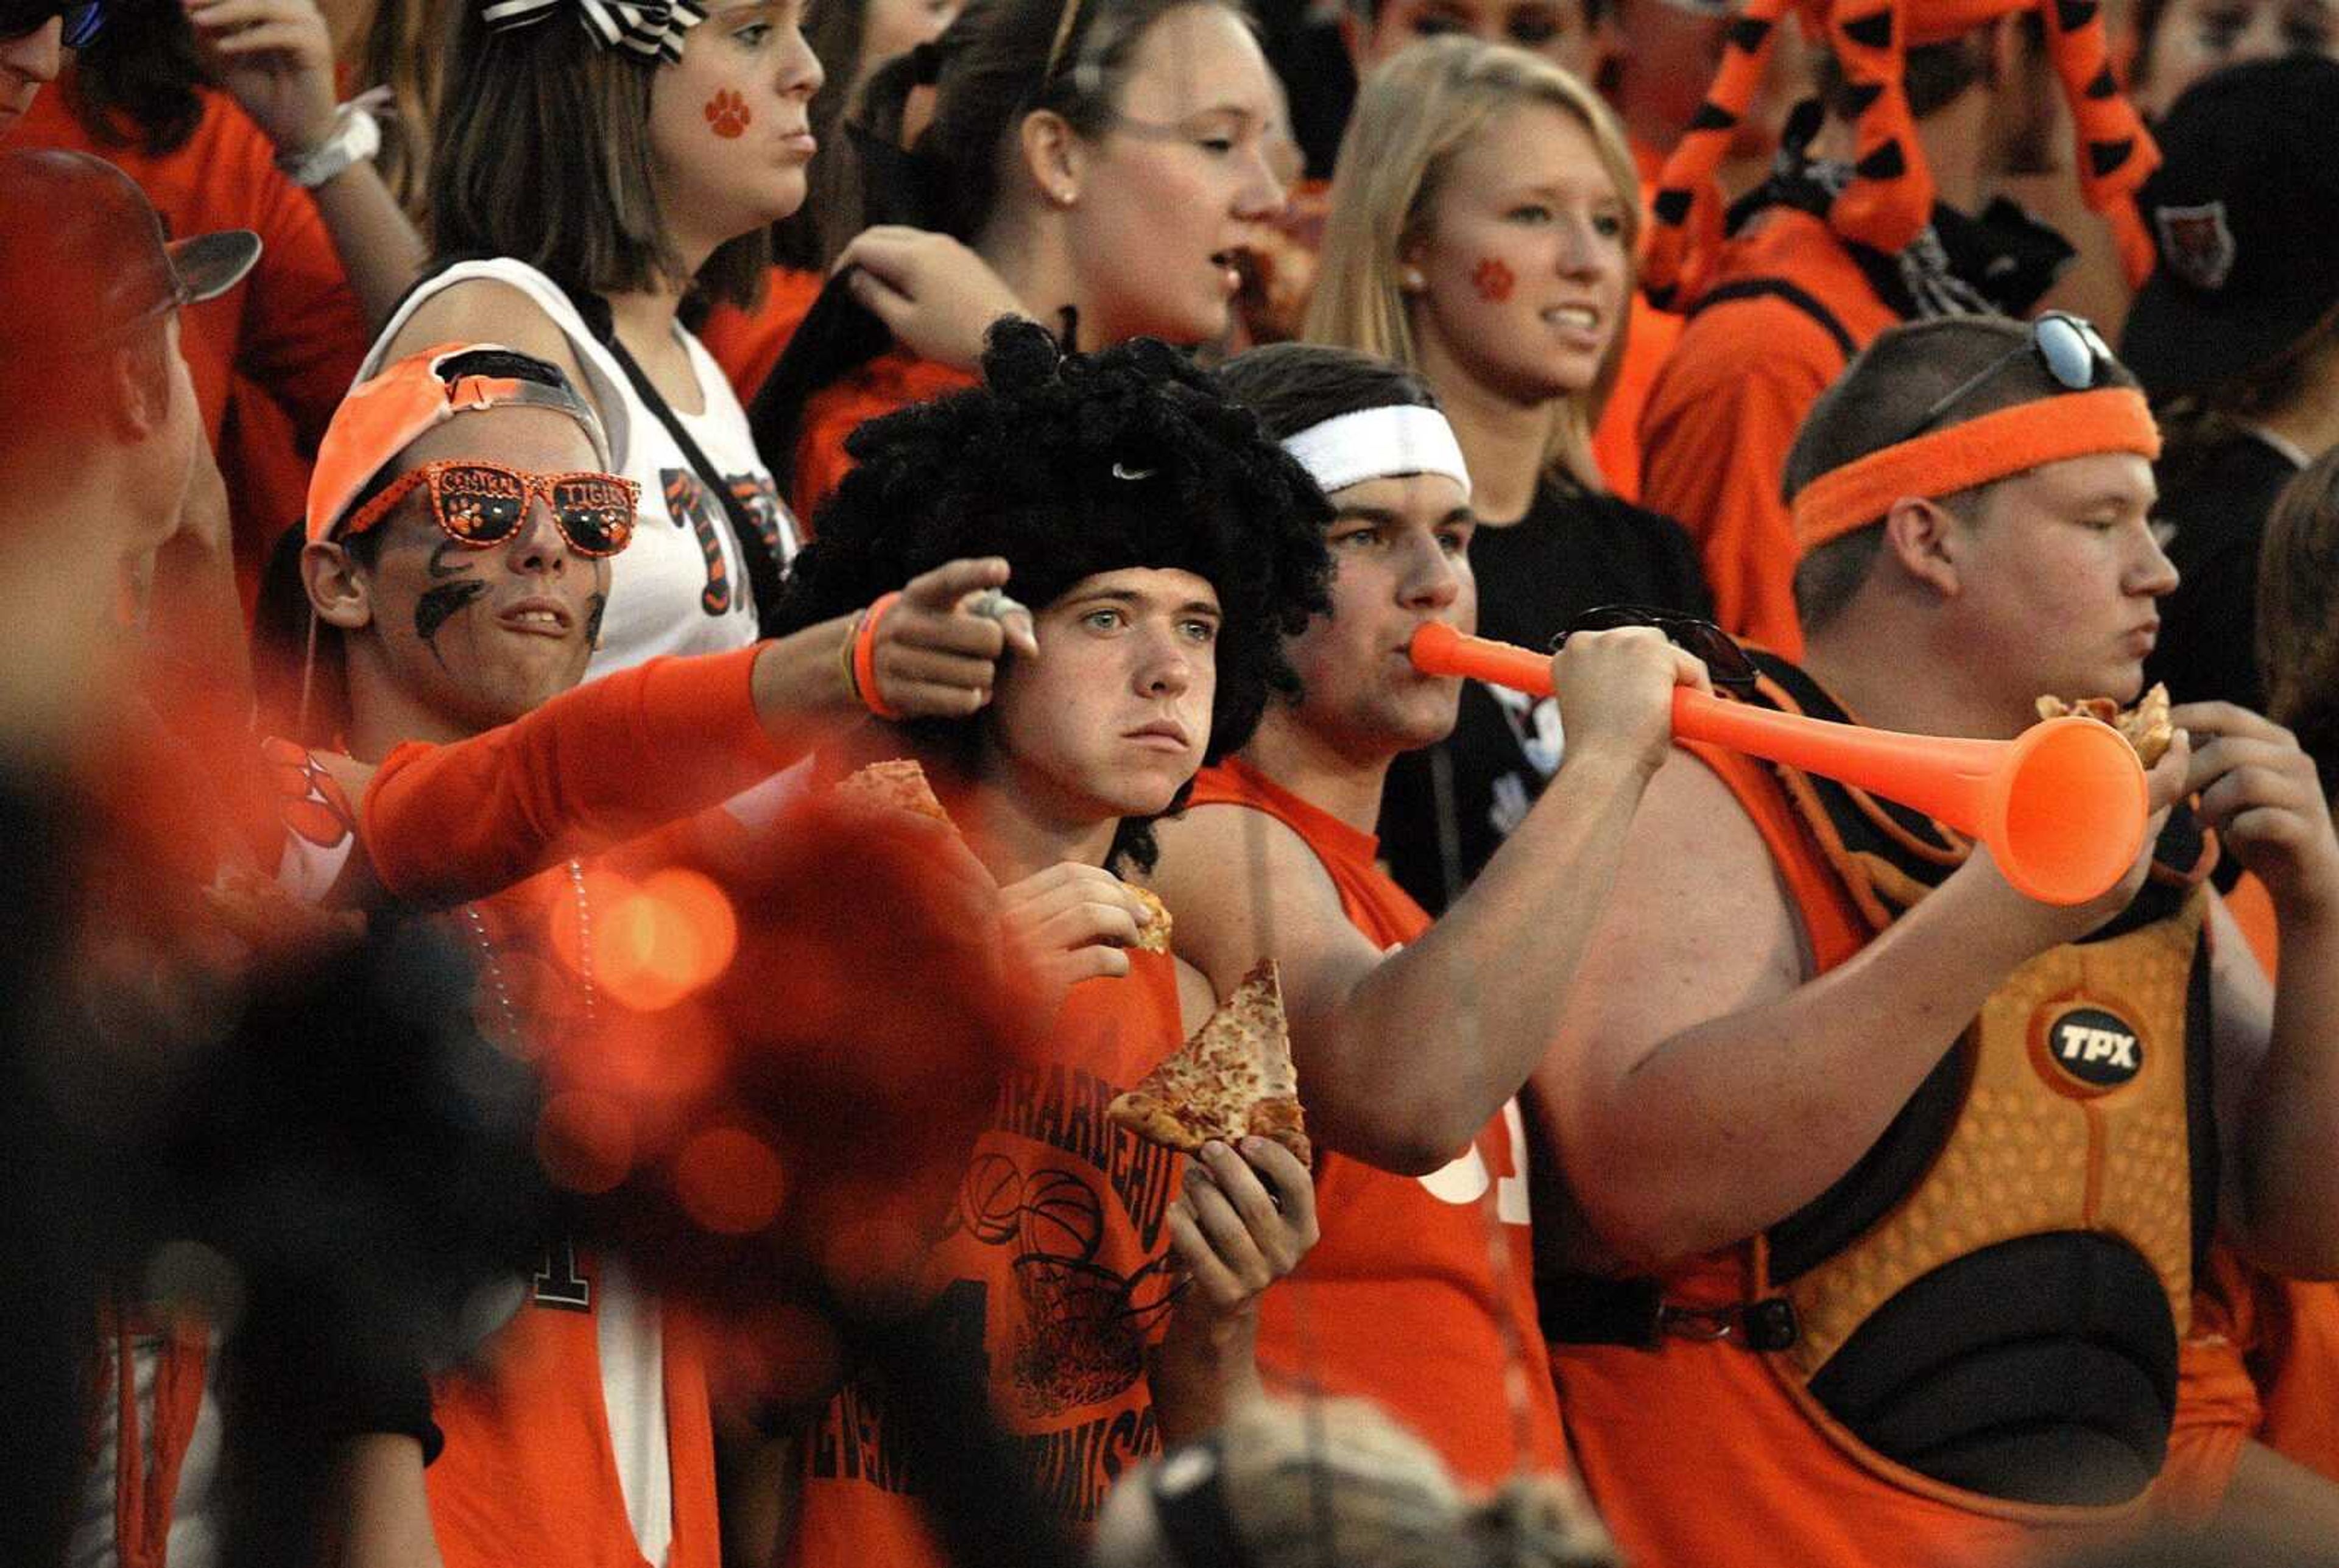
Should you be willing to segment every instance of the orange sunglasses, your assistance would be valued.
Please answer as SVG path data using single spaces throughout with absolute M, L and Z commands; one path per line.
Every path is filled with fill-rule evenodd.
M 600 558 L 621 552 L 631 540 L 640 498 L 640 485 L 629 478 L 598 472 L 536 473 L 472 459 L 433 461 L 403 474 L 348 518 L 337 533 L 345 539 L 371 528 L 413 491 L 428 486 L 434 522 L 450 537 L 466 546 L 485 549 L 504 544 L 518 534 L 531 500 L 542 497 L 564 541 L 578 555 Z

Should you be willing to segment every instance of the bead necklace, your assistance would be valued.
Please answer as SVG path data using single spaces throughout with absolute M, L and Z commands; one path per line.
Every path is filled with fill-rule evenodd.
M 497 948 L 489 936 L 478 902 L 461 905 L 460 913 L 481 955 L 487 979 L 496 999 L 508 1042 L 516 1047 L 524 1043 L 517 1011 Z M 577 969 L 583 989 L 583 1023 L 588 1031 L 595 1024 L 597 1013 L 589 903 L 580 860 L 573 858 L 567 863 L 577 914 Z

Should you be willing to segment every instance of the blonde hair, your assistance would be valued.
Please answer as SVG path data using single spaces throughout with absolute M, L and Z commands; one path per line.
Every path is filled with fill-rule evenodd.
M 1320 262 L 1302 334 L 1305 340 L 1359 350 L 1419 371 L 1422 367 L 1399 275 L 1403 255 L 1422 238 L 1454 157 L 1502 114 L 1523 104 L 1547 104 L 1573 115 L 1590 133 L 1623 213 L 1627 302 L 1637 286 L 1634 263 L 1643 220 L 1636 170 L 1620 125 L 1594 92 L 1568 72 L 1523 49 L 1451 35 L 1411 46 L 1375 72 L 1361 89 L 1337 163 Z M 1543 469 L 1595 490 L 1604 488 L 1592 454 L 1592 430 L 1618 372 L 1626 324 L 1620 319 L 1592 385 L 1556 400 Z
M 1466 1497 L 1436 1454 L 1371 1405 L 1352 1399 L 1295 1405 L 1260 1401 L 1231 1417 L 1216 1435 L 1221 1492 L 1231 1528 L 1258 1568 L 1308 1568 L 1329 1560 L 1352 1568 L 1446 1568 L 1463 1561 L 1499 1568 L 1620 1568 L 1613 1543 L 1578 1488 L 1560 1476 L 1519 1476 L 1484 1502 Z M 1150 1497 L 1150 1477 L 1180 1451 L 1172 1451 L 1124 1480 L 1109 1500 L 1091 1552 L 1096 1568 L 1188 1568 L 1160 1530 Z

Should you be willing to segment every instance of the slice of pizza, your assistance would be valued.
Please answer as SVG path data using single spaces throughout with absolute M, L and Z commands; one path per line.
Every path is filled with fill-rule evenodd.
M 1288 1149 L 1304 1165 L 1311 1163 L 1275 962 L 1262 960 L 1182 1048 L 1107 1108 L 1110 1119 L 1148 1139 L 1191 1154 L 1213 1139 L 1232 1144 L 1245 1136 L 1267 1137 Z
M 897 759 L 869 764 L 840 782 L 835 787 L 837 795 L 865 804 L 903 810 L 955 826 L 932 789 L 920 764 L 912 759 Z
M 2172 744 L 2175 731 L 2170 716 L 2170 698 L 2164 684 L 2156 683 L 2133 707 L 2123 711 L 2112 698 L 2098 696 L 2067 701 L 2048 695 L 2037 697 L 2035 705 L 2041 720 L 2074 715 L 2089 717 L 2116 728 L 2136 751 L 2142 764 L 2148 768 L 2156 764 Z
M 1135 883 L 1124 883 L 1123 886 L 1149 909 L 1151 920 L 1140 928 L 1137 949 L 1167 954 L 1170 950 L 1171 916 L 1161 900 L 1150 890 Z

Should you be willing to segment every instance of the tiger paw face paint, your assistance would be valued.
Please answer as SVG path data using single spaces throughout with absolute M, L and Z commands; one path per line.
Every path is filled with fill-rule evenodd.
M 1515 274 L 1510 266 L 1498 258 L 1488 256 L 1478 261 L 1471 275 L 1472 283 L 1479 298 L 1490 303 L 1505 303 L 1513 296 L 1516 282 Z
M 704 115 L 715 135 L 724 140 L 735 140 L 744 134 L 753 121 L 753 113 L 743 96 L 735 90 L 725 89 L 716 93 L 704 106 Z

